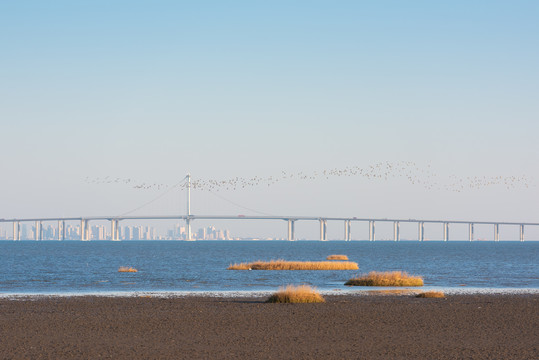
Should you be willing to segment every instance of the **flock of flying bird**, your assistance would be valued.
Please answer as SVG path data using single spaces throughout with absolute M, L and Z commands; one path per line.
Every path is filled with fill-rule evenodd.
M 468 190 L 476 190 L 492 186 L 502 185 L 508 189 L 525 188 L 532 186 L 532 180 L 526 176 L 478 176 L 462 178 L 455 176 L 449 176 L 448 181 L 439 181 L 440 177 L 432 170 L 430 165 L 423 169 L 412 162 L 398 162 L 394 163 L 384 162 L 364 168 L 358 166 L 330 169 L 308 173 L 304 172 L 292 173 L 282 171 L 280 175 L 264 177 L 256 176 L 250 178 L 238 177 L 220 180 L 210 179 L 197 179 L 191 182 L 191 188 L 206 191 L 228 191 L 263 186 L 269 187 L 280 182 L 293 180 L 312 181 L 337 177 L 360 177 L 370 180 L 378 181 L 396 178 L 403 178 L 412 184 L 422 186 L 428 190 L 443 190 L 457 192 Z M 159 183 L 146 183 L 129 178 L 111 177 L 107 176 L 103 178 L 94 178 L 86 177 L 85 182 L 91 184 L 123 184 L 139 190 L 155 190 L 159 191 L 173 187 L 186 188 L 188 184 L 184 181 L 174 185 Z

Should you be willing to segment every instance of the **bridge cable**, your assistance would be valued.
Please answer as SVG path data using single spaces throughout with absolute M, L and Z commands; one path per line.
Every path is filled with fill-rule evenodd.
M 174 185 L 164 192 L 153 199 L 136 208 L 119 215 L 120 216 L 124 216 L 134 212 L 156 201 L 161 198 L 180 185 L 187 179 L 186 175 L 181 181 Z
M 271 216 L 275 216 L 276 215 L 266 213 L 249 208 L 241 205 L 237 203 L 222 196 L 215 193 L 210 190 L 205 190 L 207 191 L 215 196 L 220 198 L 223 200 L 243 209 L 248 210 L 261 215 Z

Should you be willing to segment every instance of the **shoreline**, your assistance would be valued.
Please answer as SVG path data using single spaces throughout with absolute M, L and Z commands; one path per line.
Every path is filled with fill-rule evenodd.
M 30 298 L 26 300 L 0 298 L 0 351 L 6 359 L 90 358 L 107 357 L 123 359 L 169 358 L 182 359 L 217 358 L 223 359 L 254 358 L 309 359 L 415 359 L 424 358 L 447 359 L 461 358 L 482 359 L 539 359 L 539 296 L 535 294 L 477 294 L 473 295 L 451 295 L 441 299 L 420 299 L 413 296 L 377 295 L 365 296 L 346 295 L 326 296 L 327 303 L 318 304 L 268 304 L 265 297 L 154 297 L 150 296 L 118 297 L 87 296 Z
M 94 291 L 82 292 L 78 291 L 64 292 L 0 292 L 0 299 L 21 298 L 71 297 L 83 297 L 87 296 L 98 297 L 134 297 L 144 295 L 167 298 L 184 297 L 212 297 L 233 298 L 256 297 L 268 296 L 275 292 L 277 288 L 270 290 L 221 290 L 173 291 L 168 290 L 158 291 L 146 291 L 142 290 L 126 291 Z M 539 295 L 539 288 L 489 288 L 467 287 L 442 287 L 425 286 L 421 287 L 353 287 L 342 289 L 333 289 L 317 290 L 321 295 L 328 296 L 365 296 L 382 295 L 385 293 L 397 296 L 401 295 L 406 296 L 428 291 L 440 291 L 452 296 L 459 295 Z

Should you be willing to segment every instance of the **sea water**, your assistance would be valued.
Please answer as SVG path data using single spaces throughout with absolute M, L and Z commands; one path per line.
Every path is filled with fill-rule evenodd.
M 272 291 L 286 284 L 310 284 L 325 293 L 343 293 L 365 289 L 345 287 L 345 281 L 359 274 L 374 271 L 389 271 L 400 270 L 424 277 L 425 289 L 443 289 L 448 292 L 493 292 L 499 291 L 539 293 L 539 242 L 420 242 L 404 241 L 398 242 L 380 241 L 376 242 L 356 241 L 347 242 L 335 241 L 198 241 L 194 242 L 176 241 L 90 241 L 0 241 L 0 296 L 35 294 L 131 294 L 143 292 L 187 294 L 192 293 L 251 293 Z M 359 265 L 359 271 L 240 271 L 226 270 L 231 263 L 278 259 L 309 261 L 320 261 L 332 254 L 344 254 Z M 139 270 L 135 273 L 118 273 L 119 266 L 130 266 Z

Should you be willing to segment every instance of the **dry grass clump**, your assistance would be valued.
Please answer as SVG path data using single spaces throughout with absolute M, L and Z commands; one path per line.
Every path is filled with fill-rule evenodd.
M 295 285 L 289 285 L 285 288 L 281 287 L 278 292 L 272 295 L 267 301 L 269 303 L 322 303 L 326 301 L 316 290 L 307 285 L 293 286 Z
M 445 298 L 445 294 L 443 292 L 437 291 L 427 291 L 429 292 L 424 292 L 417 295 L 415 296 L 418 298 Z
M 123 266 L 118 269 L 118 272 L 137 272 L 138 270 L 132 267 L 127 267 Z
M 349 260 L 347 256 L 345 255 L 330 255 L 325 259 L 328 260 Z
M 387 272 L 377 272 L 373 271 L 368 274 L 359 276 L 351 279 L 346 282 L 345 285 L 354 286 L 423 286 L 423 279 L 420 277 L 411 276 L 404 272 L 399 271 Z
M 230 270 L 358 270 L 358 264 L 354 262 L 344 261 L 318 261 L 314 262 L 310 261 L 296 261 L 274 260 L 269 261 L 259 261 L 248 263 L 231 264 L 227 269 Z

